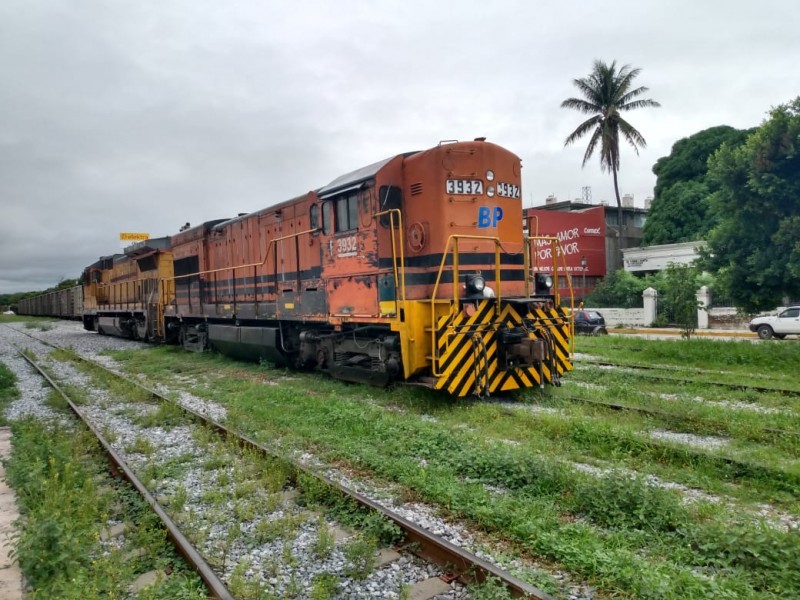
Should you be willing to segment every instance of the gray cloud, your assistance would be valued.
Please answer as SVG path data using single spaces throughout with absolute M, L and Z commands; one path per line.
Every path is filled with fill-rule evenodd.
M 238 3 L 180 0 L 146 3 L 104 1 L 6 0 L 0 12 L 0 292 L 44 288 L 77 274 L 98 256 L 116 251 L 119 231 L 145 231 L 157 236 L 173 233 L 186 221 L 196 222 L 258 209 L 324 184 L 344 172 L 400 152 L 428 147 L 443 139 L 470 139 L 483 134 L 523 157 L 525 204 L 540 203 L 551 192 L 562 198 L 578 196 L 582 186 L 591 186 L 595 200 L 612 199 L 611 179 L 594 163 L 581 170 L 583 147 L 563 148 L 563 141 L 581 117 L 559 108 L 560 101 L 575 93 L 570 80 L 587 74 L 595 57 L 643 67 L 641 81 L 664 107 L 630 115 L 650 144 L 638 157 L 627 149 L 622 156 L 621 187 L 641 202 L 653 189 L 652 164 L 679 139 L 712 125 L 755 126 L 772 106 L 791 99 L 800 89 L 795 61 L 800 45 L 795 29 L 800 7 L 782 2 L 679 1 L 662 4 L 622 1 L 608 5 L 584 0 L 552 6 L 524 2 L 308 1 L 289 4 L 248 0 Z

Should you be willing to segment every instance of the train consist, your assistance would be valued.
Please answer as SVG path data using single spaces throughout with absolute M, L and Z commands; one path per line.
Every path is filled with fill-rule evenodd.
M 547 265 L 535 262 L 542 246 L 558 247 L 555 239 L 523 236 L 520 159 L 509 151 L 480 138 L 472 142 L 443 143 L 425 151 L 397 155 L 339 177 L 320 189 L 256 212 L 185 228 L 172 236 L 139 243 L 118 254 L 101 258 L 84 270 L 82 319 L 86 330 L 149 341 L 178 343 L 192 350 L 215 349 L 225 354 L 303 368 L 316 368 L 344 380 L 385 385 L 393 381 L 415 382 L 456 396 L 485 395 L 558 382 L 571 367 L 572 323 L 558 292 L 558 251 Z
M 21 300 L 17 309 L 18 314 L 36 316 L 58 317 L 64 319 L 83 319 L 83 287 L 79 285 L 49 292 Z

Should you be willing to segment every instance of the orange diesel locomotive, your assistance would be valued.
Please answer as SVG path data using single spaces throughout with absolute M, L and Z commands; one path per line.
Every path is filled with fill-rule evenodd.
M 394 380 L 415 382 L 459 396 L 482 395 L 553 383 L 571 368 L 571 324 L 557 291 L 557 251 L 547 266 L 531 262 L 533 244 L 552 244 L 556 241 L 523 237 L 520 159 L 510 152 L 481 138 L 471 142 L 442 143 L 426 151 L 397 155 L 339 177 L 326 186 L 280 204 L 229 220 L 208 222 L 170 237 L 174 276 L 162 279 L 159 293 L 164 306 L 151 312 L 156 319 L 163 310 L 163 323 L 141 331 L 162 331 L 163 338 L 199 350 L 211 347 L 228 354 L 301 367 L 314 367 L 340 379 L 384 385 Z

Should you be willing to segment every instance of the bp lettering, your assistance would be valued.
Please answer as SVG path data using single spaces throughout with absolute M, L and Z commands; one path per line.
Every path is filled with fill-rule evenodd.
M 497 206 L 493 207 L 481 206 L 478 212 L 478 228 L 492 228 L 497 227 L 498 223 L 503 217 L 503 211 L 501 207 Z

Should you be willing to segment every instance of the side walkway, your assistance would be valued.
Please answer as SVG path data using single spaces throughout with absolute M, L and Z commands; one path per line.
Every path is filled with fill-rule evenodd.
M 0 597 L 4 600 L 22 600 L 23 594 L 22 574 L 17 564 L 9 556 L 13 547 L 14 522 L 19 516 L 14 490 L 7 485 L 5 478 L 5 469 L 0 462 Z M 9 427 L 0 427 L 0 459 L 5 459 L 10 455 L 11 441 L 11 432 Z

